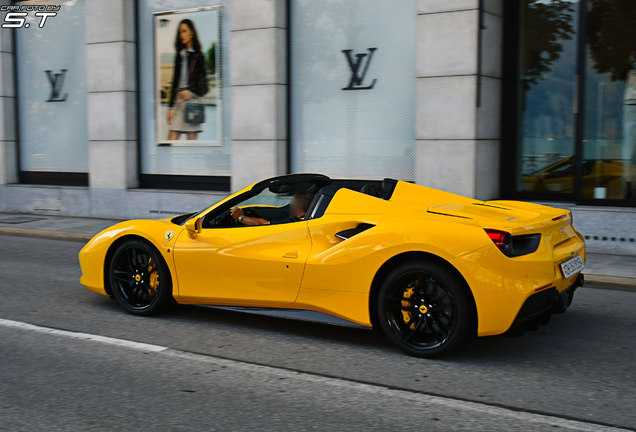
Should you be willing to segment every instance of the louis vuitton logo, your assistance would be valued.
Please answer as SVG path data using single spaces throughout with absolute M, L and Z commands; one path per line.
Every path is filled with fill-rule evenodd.
M 374 78 L 369 86 L 363 86 L 363 83 L 374 53 L 378 48 L 368 48 L 368 54 L 366 53 L 355 54 L 355 59 L 351 54 L 352 50 L 342 50 L 348 63 L 351 73 L 350 81 L 347 87 L 342 88 L 342 90 L 361 90 L 372 89 L 378 79 Z M 365 58 L 367 58 L 362 69 L 361 68 Z
M 62 102 L 66 100 L 68 95 L 67 92 L 62 98 L 61 96 L 65 75 L 67 70 L 62 68 L 60 73 L 52 74 L 50 70 L 45 70 L 51 86 L 51 92 L 50 97 L 46 102 Z

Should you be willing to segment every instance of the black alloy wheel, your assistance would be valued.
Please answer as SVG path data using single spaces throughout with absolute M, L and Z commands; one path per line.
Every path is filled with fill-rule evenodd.
M 429 262 L 411 262 L 399 266 L 388 275 L 380 289 L 377 303 L 379 320 L 384 332 L 391 342 L 409 354 L 419 357 L 432 358 L 445 354 L 461 345 L 474 330 L 473 312 L 470 305 L 468 289 L 463 281 L 445 268 Z
M 113 254 L 109 264 L 109 280 L 113 295 L 123 308 L 134 315 L 153 315 L 166 309 L 172 303 L 172 285 L 169 271 L 167 265 L 158 251 L 151 245 L 143 240 L 127 240 L 120 245 Z

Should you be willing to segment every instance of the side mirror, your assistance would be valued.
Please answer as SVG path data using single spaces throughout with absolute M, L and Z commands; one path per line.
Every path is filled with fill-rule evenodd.
M 185 226 L 186 230 L 187 230 L 191 238 L 196 238 L 197 234 L 201 232 L 202 228 L 202 219 L 203 218 L 200 217 L 196 218 L 192 218 L 187 221 L 186 220 Z
M 550 173 L 546 172 L 539 175 L 540 180 L 541 179 L 550 179 L 551 177 Z

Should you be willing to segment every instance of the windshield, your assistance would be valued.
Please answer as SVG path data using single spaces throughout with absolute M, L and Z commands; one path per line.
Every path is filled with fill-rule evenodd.
M 177 216 L 171 219 L 171 222 L 178 225 L 184 225 L 186 221 L 199 215 L 209 208 L 209 206 L 208 206 L 197 212 L 184 214 L 179 216 Z

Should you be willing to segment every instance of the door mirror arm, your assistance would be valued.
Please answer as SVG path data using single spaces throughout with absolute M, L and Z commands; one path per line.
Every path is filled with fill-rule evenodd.
M 188 232 L 189 236 L 194 239 L 195 237 L 196 239 L 197 234 L 201 233 L 202 227 L 202 219 L 203 218 L 199 217 L 197 218 L 193 218 L 186 221 L 184 226 Z

